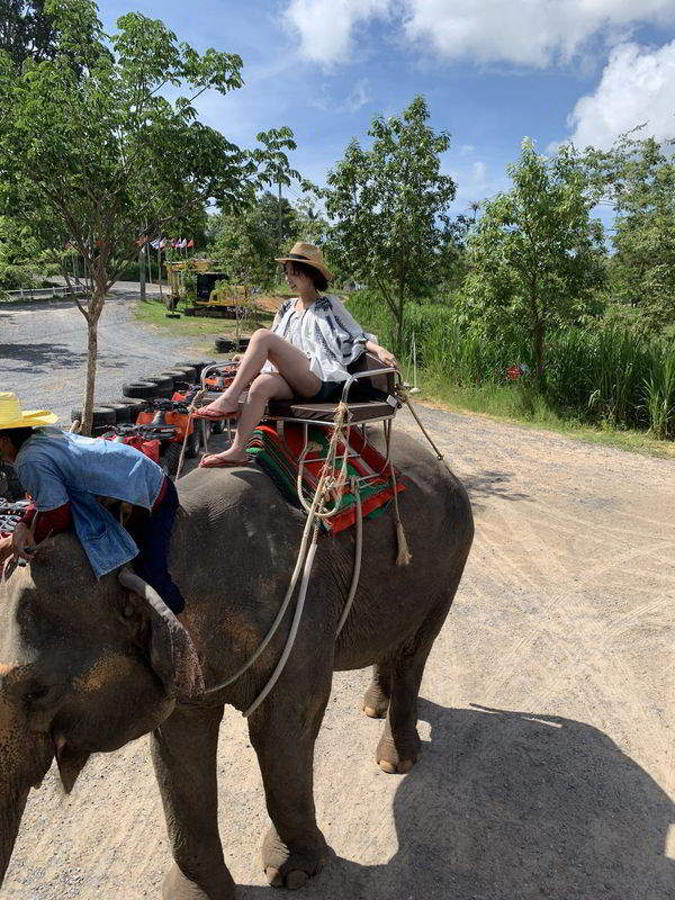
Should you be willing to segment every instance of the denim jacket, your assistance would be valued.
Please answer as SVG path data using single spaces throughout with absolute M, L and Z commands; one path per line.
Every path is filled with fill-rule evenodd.
M 165 475 L 159 466 L 137 450 L 125 444 L 75 435 L 56 428 L 41 428 L 22 445 L 15 462 L 18 476 L 24 488 L 32 497 L 39 513 L 55 509 L 70 502 L 75 530 L 98 579 L 136 557 L 139 548 L 124 527 L 97 501 L 97 497 L 110 497 L 151 510 L 159 494 Z

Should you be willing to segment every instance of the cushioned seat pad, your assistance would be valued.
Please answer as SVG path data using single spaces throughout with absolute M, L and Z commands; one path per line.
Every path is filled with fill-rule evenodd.
M 299 401 L 271 401 L 268 406 L 269 415 L 273 417 L 305 419 L 315 421 L 332 422 L 338 407 L 337 403 L 317 404 Z M 379 418 L 392 416 L 395 411 L 387 402 L 369 402 L 361 403 L 349 403 L 350 423 L 357 423 Z

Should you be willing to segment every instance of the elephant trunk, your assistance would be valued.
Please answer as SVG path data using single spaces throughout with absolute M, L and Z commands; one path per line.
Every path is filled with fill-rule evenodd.
M 21 820 L 28 796 L 29 788 L 9 790 L 3 787 L 0 797 L 0 886 L 1 886 L 10 861 Z
M 24 716 L 7 703 L 0 691 L 0 886 L 3 880 L 11 857 L 30 788 L 39 786 L 53 759 L 53 749 L 48 735 L 30 731 Z

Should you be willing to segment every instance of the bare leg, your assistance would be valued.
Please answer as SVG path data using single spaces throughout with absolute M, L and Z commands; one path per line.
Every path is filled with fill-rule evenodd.
M 272 361 L 282 376 L 296 394 L 305 397 L 313 396 L 321 387 L 320 379 L 309 370 L 309 361 L 303 352 L 286 340 L 266 329 L 259 329 L 253 335 L 241 361 L 233 383 L 227 388 L 217 400 L 202 409 L 206 413 L 220 413 L 237 411 L 239 397 L 248 384 L 260 373 L 264 363 L 268 360 Z
M 224 861 L 217 823 L 217 793 L 216 756 L 219 726 L 223 713 L 222 704 L 219 708 L 193 711 L 177 709 L 152 735 L 152 758 L 161 794 L 175 864 L 164 881 L 163 897 L 170 900 L 235 900 L 234 883 Z
M 293 396 L 293 392 L 284 378 L 279 375 L 269 374 L 259 374 L 249 389 L 247 401 L 243 408 L 238 424 L 234 440 L 229 448 L 218 454 L 212 454 L 204 457 L 201 462 L 202 467 L 217 467 L 224 463 L 235 464 L 239 462 L 243 464 L 247 461 L 246 448 L 252 433 L 262 417 L 268 400 L 273 399 L 289 399 Z

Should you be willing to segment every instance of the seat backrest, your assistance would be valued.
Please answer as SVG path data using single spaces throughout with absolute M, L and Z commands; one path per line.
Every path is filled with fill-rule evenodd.
M 377 357 L 365 351 L 356 361 L 350 364 L 347 368 L 350 374 L 354 374 L 369 371 L 374 371 L 386 367 Z M 393 394 L 395 385 L 395 377 L 392 373 L 373 377 L 368 379 L 363 379 L 358 382 L 362 385 L 366 384 L 386 394 Z

